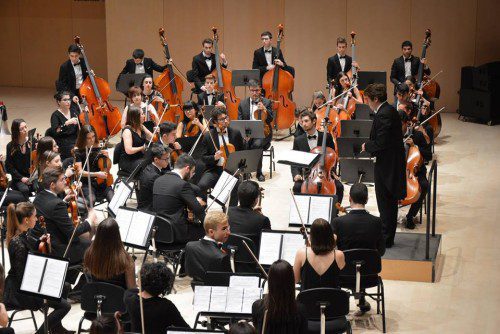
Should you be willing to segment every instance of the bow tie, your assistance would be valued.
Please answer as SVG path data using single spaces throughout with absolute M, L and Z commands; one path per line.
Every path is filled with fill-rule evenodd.
M 204 56 L 205 60 L 211 60 L 211 56 L 208 57 Z
M 345 59 L 347 57 L 345 56 L 339 56 L 339 59 Z
M 307 137 L 309 140 L 312 139 L 317 139 L 317 135 L 308 135 Z
M 221 251 L 223 247 L 223 243 L 217 242 L 219 243 L 216 243 L 217 248 L 221 249 Z
M 73 64 L 73 66 L 80 66 L 81 64 L 81 62 L 80 62 Z
M 227 135 L 227 130 L 223 132 L 219 132 L 219 135 L 222 136 Z
M 216 94 L 212 93 L 206 93 L 207 97 L 209 96 L 213 96 Z
M 142 61 L 141 63 L 136 64 L 136 66 L 143 66 L 143 65 Z
M 272 49 L 268 50 L 264 50 L 265 53 L 272 53 Z
M 405 61 L 406 62 L 411 62 L 411 56 L 410 58 L 406 58 Z
M 252 105 L 257 105 L 259 102 L 260 101 L 254 100 L 251 101 Z

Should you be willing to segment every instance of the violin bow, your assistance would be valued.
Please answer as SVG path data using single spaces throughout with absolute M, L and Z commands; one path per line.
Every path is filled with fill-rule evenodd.
M 298 205 L 295 198 L 295 194 L 294 194 L 292 189 L 290 189 L 290 190 L 294 204 L 298 214 L 300 222 L 301 222 L 302 228 L 304 231 L 304 232 L 306 239 L 306 243 L 309 243 L 309 237 L 307 231 L 307 229 L 303 221 Z
M 444 107 L 443 107 L 436 111 L 430 116 L 425 120 L 419 124 L 417 125 L 421 126 L 425 124 L 431 119 L 440 113 L 446 108 Z M 407 140 L 411 138 L 411 135 L 403 139 L 404 144 Z
M 356 85 L 353 86 L 349 88 L 349 89 L 334 97 L 328 101 L 327 101 L 323 104 L 318 107 L 318 109 L 319 109 L 325 106 L 339 98 L 343 96 L 358 86 Z
M 190 151 L 189 154 L 190 155 L 192 155 L 202 136 L 207 129 L 209 129 L 209 125 L 205 126 L 204 126 L 203 130 L 202 130 L 193 146 Z M 209 121 L 210 122 L 212 118 L 210 118 Z M 203 118 L 205 119 L 204 116 Z
M 244 239 L 242 242 L 251 256 L 254 261 L 258 266 L 261 272 L 264 276 L 267 280 L 268 279 L 268 275 L 262 266 L 253 252 Z
M 433 80 L 443 72 L 443 70 L 441 70 L 432 77 L 428 80 L 427 81 L 421 88 L 424 88 L 426 86 Z
M 153 140 L 155 135 L 159 130 L 159 126 L 155 126 L 154 130 L 152 134 L 152 136 L 149 141 L 146 147 L 147 148 L 149 148 Z M 162 121 L 161 120 L 168 109 L 170 109 L 170 105 L 168 104 L 167 103 L 160 117 L 160 120 L 158 121 Z

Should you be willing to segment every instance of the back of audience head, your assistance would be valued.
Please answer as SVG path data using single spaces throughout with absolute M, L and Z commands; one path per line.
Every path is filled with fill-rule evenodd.
M 327 220 L 319 218 L 313 221 L 310 231 L 311 248 L 315 255 L 324 255 L 329 253 L 334 250 L 335 246 L 336 246 L 332 228 Z
M 239 322 L 235 323 L 230 326 L 229 334 L 256 334 L 256 331 L 254 327 L 246 321 L 244 320 L 240 320 Z
M 140 272 L 141 278 L 141 284 L 142 290 L 154 297 L 165 295 L 170 291 L 173 285 L 175 277 L 173 273 L 167 266 L 164 262 L 158 262 L 156 263 L 147 263 L 143 265 Z
M 349 195 L 351 204 L 351 207 L 353 203 L 354 204 L 363 205 L 363 206 L 367 204 L 368 198 L 368 190 L 365 184 L 361 183 L 356 183 L 351 187 Z
M 238 188 L 237 193 L 238 199 L 241 207 L 248 208 L 253 208 L 257 204 L 260 193 L 259 184 L 254 181 L 248 180 L 241 183 Z
M 118 320 L 113 316 L 109 315 L 103 315 L 97 318 L 98 319 L 93 320 L 90 329 L 90 334 L 116 334 L 120 333 L 119 328 Z

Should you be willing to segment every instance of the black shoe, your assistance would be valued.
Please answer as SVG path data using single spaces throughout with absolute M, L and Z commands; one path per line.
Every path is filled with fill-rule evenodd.
M 410 220 L 407 216 L 406 220 L 405 225 L 406 228 L 411 230 L 415 229 L 416 226 L 413 220 L 413 218 L 410 218 Z
M 262 174 L 258 175 L 257 174 L 257 178 L 259 182 L 264 182 L 265 180 L 265 176 Z
M 394 241 L 392 241 L 388 240 L 387 242 L 386 240 L 386 248 L 392 248 L 394 244 Z
M 359 307 L 359 309 L 356 313 L 355 311 L 355 316 L 361 316 L 370 311 L 371 307 L 371 305 L 367 302 L 365 300 L 364 304 L 360 304 Z

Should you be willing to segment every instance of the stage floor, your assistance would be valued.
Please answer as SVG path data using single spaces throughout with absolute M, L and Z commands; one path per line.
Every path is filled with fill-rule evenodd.
M 444 262 L 436 283 L 422 283 L 385 280 L 387 332 L 392 333 L 492 333 L 496 327 L 495 313 L 500 310 L 500 285 L 495 282 L 499 279 L 500 265 L 500 229 L 498 225 L 500 198 L 498 191 L 500 184 L 497 174 L 500 158 L 493 154 L 500 151 L 500 128 L 458 121 L 456 113 L 443 114 L 443 127 L 435 148 L 438 162 L 437 233 L 442 235 L 441 253 Z M 56 109 L 56 104 L 52 97 L 53 91 L 48 89 L 37 89 L 0 87 L 0 101 L 4 101 L 8 109 L 9 127 L 13 119 L 21 117 L 27 121 L 30 128 L 36 127 L 42 135 L 49 125 L 51 113 Z M 269 216 L 273 229 L 287 229 L 287 220 L 290 201 L 291 174 L 288 166 L 277 164 L 272 180 L 265 172 L 267 180 L 260 185 L 264 188 L 263 212 Z M 168 296 L 178 307 L 188 323 L 193 324 L 195 316 L 191 306 L 193 295 L 188 279 L 176 281 L 177 294 Z M 375 314 L 373 301 L 371 312 L 365 317 L 354 322 L 354 333 L 378 332 L 381 328 L 381 318 Z M 63 322 L 66 328 L 75 330 L 82 313 L 77 303 Z M 285 151 L 292 148 L 292 138 L 279 142 L 273 142 L 277 162 Z M 33 324 L 29 320 L 13 324 L 17 333 L 33 333 Z M 367 208 L 372 213 L 377 214 L 374 190 L 371 186 Z M 5 153 L 5 145 L 11 138 L 0 138 L 0 152 Z M 348 205 L 347 194 L 350 187 L 346 186 L 343 205 Z M 425 226 L 417 226 L 416 232 L 425 233 Z M 268 160 L 264 159 L 264 171 L 268 165 Z M 351 311 L 356 310 L 351 298 Z M 117 101 L 116 105 L 121 107 L 124 101 Z M 409 232 L 400 226 L 397 231 Z M 40 313 L 36 318 L 43 321 Z

